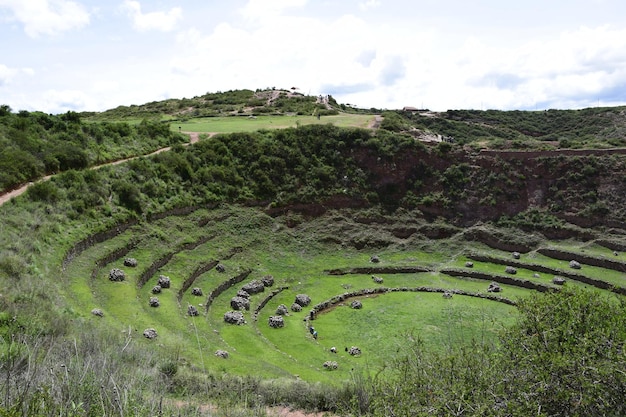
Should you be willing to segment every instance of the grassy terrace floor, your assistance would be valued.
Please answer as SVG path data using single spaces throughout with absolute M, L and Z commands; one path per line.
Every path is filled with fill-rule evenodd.
M 430 240 L 416 236 L 382 250 L 358 250 L 349 245 L 321 243 L 321 238 L 311 236 L 310 228 L 318 226 L 319 235 L 324 235 L 324 221 L 293 228 L 254 209 L 232 207 L 197 211 L 185 216 L 173 216 L 136 226 L 83 252 L 68 265 L 65 274 L 70 283 L 67 293 L 78 319 L 119 329 L 141 343 L 167 347 L 162 352 L 177 352 L 190 367 L 239 374 L 251 373 L 268 378 L 295 378 L 336 383 L 348 379 L 353 368 L 376 371 L 383 362 L 398 352 L 407 337 L 420 337 L 430 347 L 440 349 L 448 344 L 472 339 L 494 341 L 495 331 L 515 319 L 516 308 L 502 303 L 457 294 L 451 299 L 443 298 L 441 293 L 397 292 L 358 297 L 364 308 L 352 309 L 348 300 L 320 313 L 312 323 L 320 336 L 315 340 L 308 331 L 308 313 L 314 305 L 344 293 L 383 286 L 390 288 L 428 287 L 486 294 L 488 280 L 449 276 L 438 271 L 445 268 L 466 269 L 467 253 L 480 253 L 505 261 L 512 258 L 510 253 L 491 249 L 479 242 L 459 242 L 454 239 Z M 276 282 L 260 294 L 252 295 L 250 311 L 243 311 L 247 324 L 240 326 L 229 325 L 222 320 L 224 313 L 231 310 L 230 301 L 244 284 L 271 274 Z M 431 272 L 375 274 L 384 280 L 383 284 L 374 283 L 371 274 L 329 275 L 328 270 L 375 266 L 380 267 L 421 266 Z M 312 299 L 311 305 L 285 316 L 285 328 L 271 329 L 267 322 L 280 304 L 291 306 L 297 294 L 308 294 Z M 624 282 L 624 273 L 584 265 L 578 273 L 616 284 Z M 533 252 L 522 255 L 518 262 L 568 270 L 568 264 Z M 551 282 L 553 275 L 518 267 L 514 278 L 556 287 Z M 471 270 L 494 276 L 505 275 L 503 263 L 475 262 Z M 244 280 L 220 293 L 207 309 L 207 296 L 227 280 L 246 273 Z M 513 285 L 501 284 L 501 296 L 514 301 L 532 291 Z M 155 295 L 151 291 L 161 274 L 171 278 L 171 287 Z M 126 274 L 125 282 L 110 282 L 107 275 L 112 268 L 122 268 Z M 115 251 L 127 247 L 126 253 L 97 269 L 96 263 Z M 224 273 L 212 268 L 194 277 L 194 271 L 217 262 L 225 267 Z M 157 328 L 158 339 L 150 341 L 141 336 L 145 328 Z M 328 360 L 338 361 L 339 369 L 330 373 L 321 366 Z M 355 357 L 346 354 L 345 347 L 359 346 L 364 354 Z M 124 267 L 123 262 L 127 256 L 138 260 L 137 268 Z M 214 354 L 218 348 L 230 352 L 229 359 L 217 358 Z M 197 317 L 187 315 L 188 305 L 194 305 L 201 314 Z M 150 307 L 148 302 L 151 296 L 158 296 L 160 307 Z M 102 308 L 105 317 L 99 318 L 89 313 L 94 308 Z M 267 301 L 268 294 L 279 287 L 287 287 Z M 190 294 L 193 287 L 202 288 L 202 297 Z M 256 320 L 253 315 L 259 304 L 266 301 Z M 381 262 L 374 265 L 369 259 L 375 253 Z M 569 251 L 583 250 L 573 245 L 566 245 Z M 568 285 L 584 285 L 568 279 Z M 600 254 L 609 251 L 595 248 Z M 334 345 L 338 353 L 329 352 Z M 141 286 L 144 274 L 148 280 Z

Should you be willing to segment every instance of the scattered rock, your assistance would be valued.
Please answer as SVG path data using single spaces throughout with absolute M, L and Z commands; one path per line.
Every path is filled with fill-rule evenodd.
M 299 304 L 300 306 L 304 307 L 308 306 L 311 302 L 311 298 L 308 295 L 304 294 L 297 294 L 295 298 L 295 303 Z
M 250 300 L 246 298 L 240 297 L 233 297 L 230 302 L 231 307 L 235 310 L 249 310 L 250 308 Z
M 153 294 L 157 294 L 161 293 L 162 289 L 163 288 L 159 285 L 157 285 L 153 287 L 151 291 Z
M 199 316 L 199 312 L 195 306 L 191 305 L 188 306 L 188 312 L 187 310 L 188 315 L 192 317 Z
M 169 277 L 164 275 L 160 275 L 158 279 L 158 283 L 156 283 L 164 289 L 169 288 L 170 288 L 171 284 L 171 281 Z
M 215 352 L 215 356 L 225 359 L 228 359 L 229 355 L 230 354 L 226 351 L 222 350 L 218 350 Z
M 159 307 L 160 303 L 159 304 L 159 299 L 156 297 L 150 297 L 149 301 L 149 305 L 152 307 Z
M 274 277 L 271 275 L 265 275 L 261 280 L 261 281 L 265 287 L 270 287 L 274 285 Z
M 109 276 L 109 280 L 112 281 L 116 282 L 120 282 L 125 280 L 125 275 L 124 271 L 118 268 L 114 268 L 110 270 Z
M 335 346 L 334 346 L 330 348 L 330 352 L 335 353 L 337 353 L 337 350 Z
M 558 276 L 554 276 L 552 280 L 552 282 L 556 285 L 564 285 L 566 281 L 565 278 Z
M 323 367 L 328 370 L 336 370 L 338 367 L 338 365 L 336 361 L 326 361 L 325 363 L 324 361 Z
M 231 324 L 242 325 L 246 323 L 243 313 L 242 313 L 238 311 L 230 311 L 224 314 L 224 321 L 227 323 Z
M 284 327 L 284 320 L 282 316 L 270 316 L 268 322 L 269 326 L 273 328 L 280 328 Z
M 376 283 L 378 284 L 382 284 L 384 281 L 382 277 L 380 277 L 372 275 L 372 280 Z
M 498 283 L 494 282 L 491 282 L 488 287 L 487 292 L 501 292 L 501 288 Z
M 302 311 L 302 306 L 294 302 L 290 307 L 291 311 L 295 312 L 299 312 Z
M 613 254 L 614 256 L 618 256 L 620 254 L 616 251 L 614 251 Z
M 350 305 L 351 308 L 354 309 L 362 309 L 362 302 L 359 300 L 353 300 Z
M 453 295 L 452 292 L 448 291 L 444 291 L 443 296 L 443 298 L 450 299 L 454 296 Z
M 124 262 L 124 266 L 131 267 L 136 267 L 138 264 L 137 260 L 134 258 L 125 258 Z
M 350 355 L 354 356 L 361 355 L 362 352 L 361 352 L 360 348 L 356 347 L 357 346 L 352 346 L 347 350 Z
M 198 287 L 194 287 L 191 292 L 192 295 L 197 296 L 202 296 L 203 294 L 203 293 L 202 289 Z
M 280 304 L 277 309 L 276 312 L 277 315 L 286 315 L 288 314 L 288 310 L 285 304 Z
M 517 272 L 516 268 L 515 268 L 511 266 L 506 266 L 505 271 L 506 273 L 510 274 L 515 275 Z
M 153 328 L 149 328 L 145 330 L 144 329 L 143 336 L 146 337 L 148 339 L 153 339 L 157 337 L 157 331 Z
M 465 267 L 469 268 L 473 268 L 474 266 L 473 262 L 469 261 L 465 262 Z
M 380 258 L 376 255 L 374 255 L 370 257 L 370 262 L 374 263 L 378 263 L 380 262 Z
M 99 317 L 103 317 L 104 315 L 103 311 L 101 309 L 95 308 L 91 310 L 91 314 L 96 316 Z
M 540 278 L 540 275 L 537 273 L 533 273 L 533 278 Z
M 256 294 L 264 291 L 265 287 L 261 281 L 257 280 L 253 280 L 242 287 L 243 290 L 252 295 L 252 294 Z
M 223 273 L 227 270 L 226 269 L 224 265 L 220 263 L 218 263 L 215 268 L 218 272 Z
M 573 269 L 581 269 L 581 264 L 577 261 L 573 260 L 569 262 L 569 267 Z
M 520 255 L 521 256 L 519 252 L 513 252 L 512 255 L 513 258 L 516 259 L 520 259 Z

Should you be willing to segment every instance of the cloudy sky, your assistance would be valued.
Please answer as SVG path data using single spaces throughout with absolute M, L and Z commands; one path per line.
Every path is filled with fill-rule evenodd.
M 434 109 L 513 109 L 578 108 L 626 104 L 626 0 L 222 0 L 0 0 L 0 104 L 8 104 L 15 110 L 40 110 L 52 113 L 89 110 L 98 111 L 122 105 L 139 104 L 169 98 L 183 98 L 232 89 L 285 88 L 297 87 L 304 94 L 332 94 L 340 103 L 390 109 L 412 106 Z

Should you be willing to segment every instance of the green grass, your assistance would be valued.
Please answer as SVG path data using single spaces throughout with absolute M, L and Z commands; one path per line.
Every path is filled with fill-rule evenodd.
M 340 294 L 378 286 L 369 274 L 329 275 L 324 271 L 341 268 L 399 266 L 422 266 L 430 268 L 432 272 L 396 274 L 376 274 L 384 279 L 384 287 L 428 287 L 486 293 L 489 281 L 448 276 L 437 271 L 442 268 L 464 268 L 467 252 L 478 252 L 509 260 L 510 253 L 491 249 L 479 243 L 451 239 L 433 240 L 410 239 L 389 244 L 386 248 L 358 250 L 348 244 L 322 243 L 324 237 L 348 226 L 351 234 L 384 236 L 369 224 L 354 223 L 348 216 L 329 216 L 289 228 L 281 218 L 273 218 L 254 208 L 225 207 L 212 210 L 202 209 L 185 216 L 174 216 L 137 226 L 80 254 L 68 267 L 66 275 L 70 284 L 64 291 L 71 309 L 84 320 L 105 325 L 166 356 L 176 351 L 184 368 L 239 375 L 253 374 L 265 379 L 294 379 L 339 384 L 350 379 L 352 369 L 374 373 L 391 357 L 401 352 L 400 348 L 407 337 L 420 337 L 428 349 L 443 349 L 451 345 L 474 340 L 495 343 L 498 329 L 516 319 L 516 309 L 503 303 L 460 295 L 445 300 L 440 293 L 407 292 L 360 297 L 364 307 L 361 311 L 349 308 L 350 300 L 323 312 L 312 323 L 320 333 L 316 341 L 309 334 L 305 319 L 313 306 Z M 236 327 L 223 322 L 223 314 L 231 309 L 230 300 L 245 283 L 268 274 L 274 275 L 275 286 L 251 297 L 251 310 L 244 312 L 248 324 Z M 122 258 L 105 265 L 94 280 L 89 279 L 96 260 L 127 243 L 132 238 L 139 242 L 126 256 L 138 259 L 138 268 L 124 267 Z M 267 321 L 281 303 L 290 307 L 299 292 L 312 297 L 312 305 L 285 317 L 286 326 L 281 329 L 271 329 Z M 201 274 L 179 301 L 178 291 L 190 274 L 200 266 L 217 259 L 227 268 L 224 274 L 213 269 Z M 248 278 L 224 292 L 205 310 L 206 296 L 222 282 L 247 270 L 252 271 Z M 172 259 L 152 276 L 142 288 L 137 287 L 138 276 L 154 261 L 168 253 L 174 253 Z M 170 277 L 173 285 L 158 295 L 160 308 L 149 307 L 148 300 L 160 273 Z M 532 253 L 524 254 L 520 261 L 567 269 L 567 263 Z M 551 276 L 519 267 L 515 277 L 551 285 Z M 505 276 L 503 265 L 474 261 L 474 271 Z M 600 279 L 617 280 L 619 273 L 583 266 L 582 273 Z M 501 285 L 503 296 L 514 301 L 532 292 L 512 285 Z M 254 322 L 252 312 L 273 288 L 288 287 L 269 301 Z M 127 274 L 126 282 L 114 283 L 108 280 L 108 271 L 114 267 L 122 268 Z M 196 242 L 207 235 L 212 238 L 191 250 L 181 250 L 182 243 Z M 159 337 L 152 341 L 143 338 L 142 333 L 148 326 L 157 329 Z M 364 354 L 353 358 L 343 349 L 354 345 L 360 347 Z M 328 360 L 338 361 L 339 369 L 330 372 L 321 366 Z M 197 307 L 201 316 L 189 317 L 186 310 L 190 303 Z M 98 319 L 89 313 L 95 307 L 103 309 L 106 317 Z M 218 348 L 230 352 L 229 359 L 217 358 L 214 354 Z M 190 295 L 192 287 L 200 287 L 205 294 L 201 297 Z M 374 253 L 380 257 L 380 264 L 372 264 L 370 258 Z M 241 251 L 226 259 L 237 246 Z M 336 355 L 329 351 L 333 345 L 339 350 Z M 201 219 L 209 220 L 204 226 L 197 226 Z
M 246 116 L 214 117 L 199 118 L 193 119 L 183 122 L 172 122 L 170 126 L 172 131 L 207 133 L 212 132 L 220 133 L 241 132 L 247 132 L 265 129 L 278 129 L 311 124 L 332 124 L 342 127 L 357 127 L 366 128 L 373 121 L 375 116 L 371 115 L 339 114 L 340 115 L 322 116 L 319 120 L 314 116 L 258 116 L 255 118 L 250 118 Z

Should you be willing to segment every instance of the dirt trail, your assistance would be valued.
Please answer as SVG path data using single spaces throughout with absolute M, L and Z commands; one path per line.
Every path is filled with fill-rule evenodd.
M 36 181 L 27 183 L 18 188 L 2 194 L 0 194 L 0 206 L 11 200 L 13 198 L 21 195 L 32 185 L 37 182 L 46 181 L 58 174 L 51 174 L 53 175 L 48 175 Z M 162 152 L 171 150 L 171 147 L 164 147 L 152 152 L 148 154 L 126 158 L 90 167 L 87 169 L 99 169 L 108 166 L 120 164 L 135 159 L 158 154 Z M 190 139 L 189 143 L 182 144 L 185 146 L 199 142 L 200 133 L 194 132 L 180 132 L 188 135 Z M 216 132 L 207 132 L 206 134 L 210 137 L 218 133 Z

